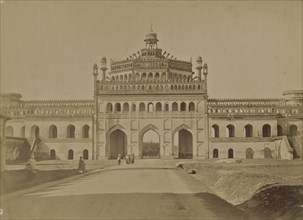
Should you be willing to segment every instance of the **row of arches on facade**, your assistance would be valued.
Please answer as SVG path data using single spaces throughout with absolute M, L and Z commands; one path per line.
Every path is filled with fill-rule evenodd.
M 3 111 L 3 114 L 8 115 L 16 116 L 21 115 L 87 115 L 92 114 L 93 110 L 93 106 L 89 107 L 91 108 L 80 109 L 76 109 L 72 107 L 70 107 L 65 109 L 59 108 L 61 109 L 45 109 L 41 108 L 39 109 L 21 110 L 11 110 Z
M 74 150 L 70 149 L 69 148 L 68 153 L 67 159 L 69 160 L 73 160 L 75 155 L 74 152 Z M 57 158 L 57 154 L 55 150 L 53 149 L 51 149 L 50 152 L 50 159 L 52 160 L 56 160 Z M 89 158 L 89 151 L 86 149 L 82 151 L 82 155 L 83 159 L 88 160 Z
M 227 113 L 231 114 L 235 113 L 256 114 L 254 113 L 265 114 L 274 114 L 272 113 L 281 114 L 287 114 L 285 113 L 294 114 L 298 114 L 300 111 L 297 109 L 292 109 L 286 110 L 288 109 L 267 108 L 255 107 L 252 107 L 248 108 L 210 108 L 208 109 L 208 113 L 215 113 L 222 114 Z M 303 112 L 302 110 L 301 112 Z
M 105 86 L 101 84 L 99 88 L 102 90 L 104 89 L 113 91 L 118 90 L 124 90 L 143 91 L 161 91 L 166 90 L 164 91 L 179 90 L 199 90 L 203 89 L 203 86 L 199 84 L 199 85 L 186 84 L 162 85 L 156 84 L 158 85 L 152 85 L 148 84 L 146 85 L 111 85 L 113 86 L 105 85 Z
M 224 108 L 209 108 L 208 111 L 210 113 L 274 113 L 275 111 L 275 109 L 273 108 L 264 108 L 253 107 L 249 108 L 228 108 L 230 109 Z
M 132 82 L 130 81 L 139 82 L 150 82 L 169 81 L 189 82 L 192 80 L 192 77 L 187 75 L 182 74 L 170 73 L 167 74 L 166 72 L 161 73 L 155 72 L 157 73 L 147 73 L 143 72 L 145 73 L 135 73 L 133 76 L 131 73 L 127 74 L 122 74 L 116 75 L 111 76 L 111 81 L 122 82 Z
M 156 158 L 160 158 L 160 150 L 161 152 L 160 145 L 160 136 L 155 126 L 150 125 L 143 129 L 141 133 L 139 143 L 139 156 L 142 158 L 147 158 L 151 159 Z M 176 130 L 173 134 L 174 156 L 175 154 L 178 158 L 189 159 L 193 159 L 193 136 L 191 132 L 181 126 L 180 128 Z M 133 152 L 126 152 L 131 149 L 127 147 L 127 140 L 128 136 L 126 134 L 122 129 L 118 128 L 108 132 L 107 137 L 107 142 L 106 151 L 109 159 L 116 159 L 118 154 L 123 156 Z
M 251 124 L 248 124 L 244 126 L 244 137 L 252 137 L 254 136 L 253 127 Z M 271 126 L 267 124 L 266 124 L 262 126 L 262 137 L 271 137 L 272 135 Z M 231 124 L 230 124 L 226 126 L 226 133 L 225 137 L 235 137 L 235 126 Z M 213 124 L 215 125 L 212 125 L 212 133 L 211 137 L 217 138 L 221 137 L 220 133 L 220 129 L 218 125 L 217 124 Z M 296 136 L 298 133 L 298 129 L 296 125 L 291 125 L 289 128 L 289 135 L 292 136 Z M 283 135 L 282 126 L 278 125 L 277 126 L 277 136 L 281 136 Z
M 131 104 L 131 110 L 130 108 L 130 104 L 126 102 L 122 104 L 118 102 L 119 103 L 107 103 L 106 108 L 106 112 L 133 112 L 137 112 L 137 110 L 140 112 L 154 112 L 167 111 L 165 112 L 171 111 L 175 112 L 176 111 L 180 111 L 185 112 L 183 111 L 188 111 L 192 112 L 195 111 L 195 104 L 192 102 L 187 103 L 185 102 L 178 103 L 174 101 L 171 105 L 167 103 L 160 103 L 162 102 L 152 103 L 153 102 L 147 103 L 141 102 L 138 106 L 135 104 Z
M 64 136 L 67 138 L 76 138 L 76 127 L 72 124 L 67 126 L 66 131 Z M 58 138 L 58 129 L 56 125 L 50 125 L 48 129 L 48 138 Z M 35 125 L 31 126 L 30 137 L 40 138 L 40 130 L 39 126 Z M 82 132 L 81 138 L 89 138 L 90 136 L 90 127 L 87 125 L 83 125 L 82 128 L 79 128 L 83 131 Z M 11 126 L 7 126 L 6 129 L 6 136 L 10 137 L 14 137 L 15 136 L 14 132 L 14 128 Z M 25 127 L 24 125 L 21 129 L 21 137 L 25 137 Z
M 245 152 L 246 159 L 253 159 L 254 157 L 254 152 L 252 148 L 247 148 Z M 272 152 L 267 146 L 264 150 L 264 158 L 269 159 L 273 158 L 272 157 Z M 227 158 L 234 158 L 234 150 L 231 148 L 229 148 L 227 152 L 227 155 L 224 155 L 223 157 L 227 156 Z M 222 156 L 219 154 L 219 151 L 216 147 L 212 152 L 212 157 L 214 158 L 218 158 Z

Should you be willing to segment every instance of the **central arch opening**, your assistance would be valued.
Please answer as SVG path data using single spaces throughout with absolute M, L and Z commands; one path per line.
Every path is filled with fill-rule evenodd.
M 160 139 L 158 134 L 154 130 L 150 129 L 143 134 L 142 141 L 142 158 L 157 159 L 161 158 L 160 157 Z
M 193 138 L 191 133 L 185 129 L 182 129 L 175 133 L 174 138 L 174 148 L 178 150 L 178 158 L 183 159 L 192 159 L 193 157 Z M 178 144 L 177 146 L 175 145 Z
M 126 148 L 127 141 L 126 137 L 127 138 L 126 134 L 122 131 L 118 129 L 116 130 L 110 134 L 110 144 L 109 159 L 117 159 L 118 154 L 122 154 L 121 155 L 123 158 L 127 153 L 127 146 Z

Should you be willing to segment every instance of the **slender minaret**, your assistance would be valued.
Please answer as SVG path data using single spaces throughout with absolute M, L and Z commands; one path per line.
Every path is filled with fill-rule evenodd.
M 198 77 L 201 82 L 202 80 L 202 76 L 201 72 L 202 68 L 202 59 L 199 55 L 196 61 L 197 65 L 196 68 L 198 71 Z
M 92 158 L 93 160 L 97 159 L 96 153 L 97 145 L 97 138 L 96 140 L 97 134 L 96 135 L 97 127 L 96 129 L 97 122 L 96 124 L 97 116 L 97 85 L 98 67 L 96 63 L 93 67 L 94 85 L 94 113 L 92 117 L 93 121 L 92 142 Z
M 102 73 L 102 77 L 101 81 L 104 82 L 105 82 L 106 69 L 107 70 L 108 69 L 107 66 L 107 61 L 105 57 L 104 56 L 101 60 L 101 67 Z
M 206 62 L 203 66 L 203 71 L 205 86 L 205 90 L 207 90 L 207 80 L 208 70 L 208 66 Z
M 96 63 L 93 67 L 93 71 L 94 81 L 94 94 L 96 94 L 97 88 L 97 81 L 98 71 L 98 67 Z

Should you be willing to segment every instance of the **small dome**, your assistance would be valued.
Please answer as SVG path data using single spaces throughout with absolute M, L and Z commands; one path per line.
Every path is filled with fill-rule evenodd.
M 156 33 L 148 33 L 146 36 L 145 40 L 143 41 L 147 42 L 151 42 L 150 41 L 154 42 L 158 42 L 157 35 Z
M 149 33 L 146 34 L 146 37 L 144 41 L 147 42 L 154 42 L 154 43 L 158 42 L 157 35 L 152 29 L 152 26 L 149 32 Z

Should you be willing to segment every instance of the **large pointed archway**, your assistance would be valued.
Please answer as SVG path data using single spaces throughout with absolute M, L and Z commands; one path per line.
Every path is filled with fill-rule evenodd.
M 143 128 L 140 133 L 140 140 L 139 147 L 140 157 L 143 158 L 150 158 L 155 159 L 160 158 L 160 142 L 161 144 L 160 138 L 159 131 L 157 127 L 151 124 L 149 124 Z
M 176 132 L 175 132 L 173 140 L 174 146 L 174 151 L 178 156 L 178 158 L 183 159 L 193 159 L 193 137 L 191 132 L 184 128 L 183 128 Z
M 159 159 L 160 157 L 160 139 L 158 133 L 151 129 L 147 131 L 142 135 L 142 143 L 141 141 L 142 147 L 142 158 L 151 159 Z
M 127 153 L 127 137 L 125 133 L 122 130 L 118 129 L 112 132 L 111 133 L 109 137 L 109 159 L 117 159 L 118 154 L 122 154 L 121 155 L 123 158 Z

